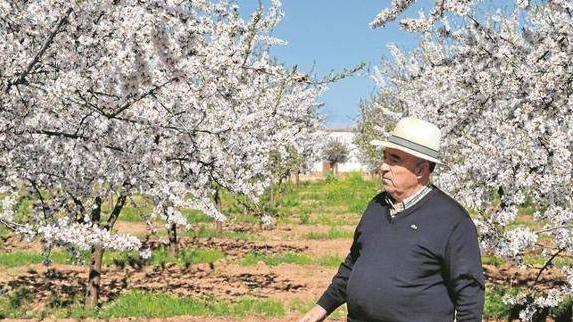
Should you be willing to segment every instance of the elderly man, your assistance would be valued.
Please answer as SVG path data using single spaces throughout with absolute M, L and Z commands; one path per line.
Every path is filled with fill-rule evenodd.
M 357 226 L 350 251 L 331 283 L 317 303 L 300 321 L 321 321 L 345 301 L 348 307 L 348 321 L 406 321 L 410 322 L 481 321 L 484 301 L 484 282 L 480 253 L 475 226 L 465 209 L 453 199 L 430 183 L 430 176 L 436 164 L 441 164 L 439 157 L 440 131 L 435 125 L 412 117 L 401 119 L 387 141 L 377 141 L 373 143 L 384 147 L 384 160 L 381 170 L 384 191 L 375 197 L 370 203 Z

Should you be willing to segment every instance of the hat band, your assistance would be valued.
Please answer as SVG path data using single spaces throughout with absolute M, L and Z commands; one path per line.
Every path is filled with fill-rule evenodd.
M 432 149 L 414 142 L 408 140 L 394 135 L 391 135 L 388 140 L 389 142 L 408 148 L 412 150 L 429 156 L 436 159 L 439 159 L 439 155 L 438 151 Z

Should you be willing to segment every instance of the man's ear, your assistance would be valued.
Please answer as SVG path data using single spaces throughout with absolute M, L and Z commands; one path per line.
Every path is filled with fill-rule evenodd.
M 419 163 L 415 168 L 415 173 L 418 178 L 420 178 L 422 176 L 424 169 L 424 167 L 428 167 L 429 170 L 429 165 L 427 161 L 426 161 Z

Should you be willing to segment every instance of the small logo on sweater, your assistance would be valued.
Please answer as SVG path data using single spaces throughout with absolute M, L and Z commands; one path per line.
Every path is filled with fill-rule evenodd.
M 413 229 L 413 230 L 417 230 L 418 229 L 417 225 L 413 224 L 409 227 Z

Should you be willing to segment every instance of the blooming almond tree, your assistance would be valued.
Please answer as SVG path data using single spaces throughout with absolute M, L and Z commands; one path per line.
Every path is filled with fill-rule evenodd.
M 438 1 L 437 13 L 418 21 L 420 25 L 431 26 L 417 49 L 408 55 L 393 47 L 394 60 L 384 66 L 375 77 L 380 87 L 380 94 L 398 102 L 396 106 L 402 115 L 413 115 L 436 123 L 443 131 L 443 150 L 449 167 L 442 167 L 437 178 L 438 183 L 470 209 L 477 211 L 476 221 L 481 237 L 483 249 L 493 251 L 523 268 L 537 270 L 536 278 L 517 296 L 505 300 L 523 308 L 519 316 L 524 320 L 539 319 L 537 312 L 556 305 L 573 294 L 573 271 L 569 265 L 560 269 L 564 279 L 549 290 L 538 285 L 543 275 L 560 257 L 569 257 L 573 252 L 573 156 L 573 102 L 572 97 L 573 53 L 573 3 L 566 1 L 545 1 L 534 5 L 519 1 L 512 13 L 497 12 L 479 20 L 470 8 L 470 2 Z M 540 227 L 534 228 L 518 225 L 517 218 L 520 207 L 531 203 L 536 209 L 533 218 Z M 544 264 L 539 268 L 522 262 L 524 254 L 541 254 Z M 459 14 L 457 25 L 449 23 L 443 9 Z M 396 16 L 384 11 L 374 25 Z M 385 114 L 385 122 L 391 122 L 397 118 L 390 112 Z M 412 1 L 396 1 L 398 10 Z M 440 16 L 439 25 L 433 24 Z
M 46 0 L 27 2 L 0 0 L 0 181 L 4 198 L 0 222 L 18 232 L 41 240 L 46 250 L 59 246 L 92 252 L 86 304 L 93 307 L 97 302 L 103 250 L 139 250 L 148 257 L 151 252 L 134 236 L 115 234 L 112 229 L 126 203 L 135 195 L 143 195 L 154 202 L 153 216 L 162 218 L 168 227 L 188 224 L 179 209 L 189 207 L 199 209 L 219 220 L 225 218 L 210 201 L 212 181 L 230 190 L 256 199 L 268 183 L 268 166 L 270 151 L 287 151 L 279 147 L 295 145 L 319 126 L 316 98 L 323 87 L 312 85 L 306 75 L 273 63 L 268 53 L 271 46 L 283 43 L 269 34 L 282 16 L 279 1 L 273 1 L 269 9 L 258 8 L 247 21 L 240 17 L 237 7 L 226 1 L 93 1 Z M 16 214 L 25 199 L 32 199 L 32 205 L 25 216 Z M 110 210 L 105 206 L 112 195 Z

